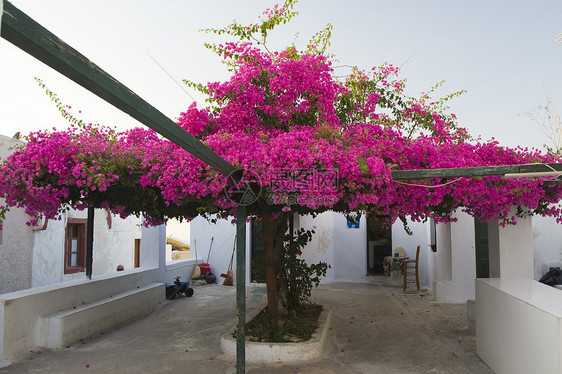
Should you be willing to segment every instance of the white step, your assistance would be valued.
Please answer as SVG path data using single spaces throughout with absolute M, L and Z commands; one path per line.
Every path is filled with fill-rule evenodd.
M 38 338 L 37 342 L 40 347 L 51 348 L 61 348 L 69 344 L 99 333 L 106 330 L 149 313 L 156 309 L 165 298 L 164 283 L 153 283 L 146 286 L 130 290 L 83 305 L 76 306 L 70 309 L 43 316 L 38 319 Z

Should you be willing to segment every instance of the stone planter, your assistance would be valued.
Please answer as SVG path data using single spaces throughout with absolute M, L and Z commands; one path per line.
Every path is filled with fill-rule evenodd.
M 250 342 L 246 337 L 246 350 L 245 354 L 247 362 L 256 362 L 260 363 L 269 362 L 293 362 L 309 360 L 319 357 L 323 348 L 333 313 L 327 310 L 323 310 L 318 319 L 318 327 L 309 340 L 305 342 L 291 343 Z M 233 336 L 235 328 L 221 336 L 221 348 L 224 354 L 235 357 L 236 353 L 236 340 Z

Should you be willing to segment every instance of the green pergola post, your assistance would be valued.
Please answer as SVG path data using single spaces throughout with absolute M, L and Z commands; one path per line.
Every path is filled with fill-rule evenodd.
M 237 222 L 236 227 L 237 231 L 236 262 L 236 304 L 237 326 L 236 357 L 237 369 L 236 374 L 245 374 L 245 328 L 246 288 L 246 224 L 247 214 L 245 206 L 239 205 L 237 209 Z
M 6 0 L 0 0 L 0 36 L 101 98 L 157 132 L 225 175 L 228 175 L 234 171 L 234 167 L 208 147 L 183 129 L 110 75 L 10 3 Z M 247 215 L 245 206 L 239 206 L 237 214 L 238 247 L 237 260 L 237 322 L 238 326 L 237 351 L 237 374 L 245 374 L 245 265 L 246 219 Z

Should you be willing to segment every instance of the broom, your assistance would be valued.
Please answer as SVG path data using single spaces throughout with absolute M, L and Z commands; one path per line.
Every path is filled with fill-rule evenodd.
M 232 269 L 234 253 L 235 253 L 236 243 L 237 237 L 235 234 L 235 238 L 233 247 L 233 251 L 229 265 L 228 270 L 226 274 L 222 273 L 220 276 L 224 278 L 223 285 L 230 286 L 234 285 L 233 284 L 233 273 Z
M 196 241 L 194 238 L 194 246 L 196 259 L 195 266 L 191 279 L 199 279 L 201 276 L 201 271 L 199 266 L 197 263 L 197 252 L 196 245 Z

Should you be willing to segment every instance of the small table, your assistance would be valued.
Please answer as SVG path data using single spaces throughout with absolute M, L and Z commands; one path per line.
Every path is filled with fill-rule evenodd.
M 405 256 L 396 256 L 398 257 L 390 256 L 385 256 L 383 262 L 383 270 L 385 275 L 397 275 L 403 273 L 403 261 L 409 257 Z

